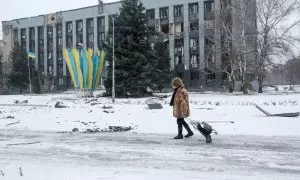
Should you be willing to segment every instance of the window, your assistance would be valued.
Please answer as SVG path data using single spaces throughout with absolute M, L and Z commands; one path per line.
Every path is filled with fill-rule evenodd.
M 38 26 L 38 35 L 40 39 L 43 39 L 44 37 L 44 29 L 41 25 L 39 28 Z
M 35 37 L 35 30 L 32 26 L 32 28 L 29 28 L 29 33 L 30 39 L 34 39 Z
M 208 29 L 214 29 L 214 21 L 212 20 L 206 20 L 205 23 L 205 28 Z
M 98 20 L 98 27 L 102 27 L 105 26 L 105 17 L 99 17 Z
M 164 24 L 166 25 L 161 25 L 161 31 L 164 33 L 168 34 L 169 32 L 169 24 Z
M 182 57 L 183 56 L 175 56 L 175 59 L 176 65 L 181 64 L 183 64 Z
M 168 7 L 164 7 L 166 8 L 160 8 L 160 17 L 161 19 L 168 18 L 169 14 L 169 10 Z
M 68 33 L 72 32 L 73 26 L 72 22 L 67 22 L 66 24 L 67 28 L 67 32 L 70 32 Z
M 178 17 L 183 16 L 183 5 L 177 5 L 179 6 L 174 6 L 174 17 Z
M 80 42 L 81 45 L 83 42 L 83 35 L 82 34 L 78 34 L 77 37 L 76 42 L 77 40 L 77 46 Z
M 60 47 L 62 44 L 62 38 L 61 37 L 57 39 L 57 43 Z
M 71 48 L 73 45 L 72 46 L 73 41 L 72 40 L 72 36 L 68 36 L 66 40 L 66 42 L 67 48 Z
M 62 34 L 62 24 L 57 24 L 57 34 L 60 35 Z
M 64 85 L 63 78 L 60 77 L 59 80 L 59 86 L 60 86 Z M 61 73 L 59 74 L 64 74 L 62 73 Z
M 42 49 L 44 45 L 44 40 L 42 39 L 39 40 L 39 45 L 41 48 Z
M 82 20 L 78 20 L 77 22 L 76 20 L 76 28 L 77 32 L 81 32 L 83 29 L 83 24 Z
M 26 42 L 26 29 L 24 28 L 22 29 L 21 30 L 21 40 L 25 40 Z
M 150 19 L 155 19 L 155 9 L 150 9 L 146 11 L 147 17 L 150 21 Z
M 204 2 L 204 11 L 206 12 L 210 12 L 214 11 L 214 2 L 212 1 L 208 1 Z
M 211 39 L 205 38 L 205 44 L 209 46 L 212 46 L 214 43 L 215 42 Z
M 199 22 L 197 21 L 195 22 L 191 22 L 190 25 L 190 31 L 198 31 L 199 29 Z
M 179 33 L 183 32 L 183 23 L 176 23 L 175 26 L 175 33 Z
M 89 34 L 88 37 L 88 41 L 89 43 L 93 43 L 94 41 L 94 35 L 93 34 Z
M 190 4 L 189 7 L 189 13 L 192 14 L 198 14 L 199 12 L 199 10 L 198 3 L 192 3 L 194 4 Z
M 104 41 L 105 39 L 105 33 L 99 33 L 98 37 L 100 41 Z
M 195 38 L 191 38 L 190 41 L 190 46 L 191 48 L 195 48 L 199 46 L 199 39 Z
M 191 71 L 191 80 L 199 80 L 199 76 L 200 78 L 199 73 L 200 72 L 193 70 L 195 71 Z
M 92 18 L 91 19 L 87 19 L 87 28 L 93 28 L 94 26 L 94 22 Z
M 53 27 L 51 26 L 47 26 L 47 28 L 48 36 L 52 36 L 53 34 Z
M 190 60 L 192 67 L 198 67 L 199 59 L 199 55 L 191 55 L 190 58 Z
M 43 52 L 39 52 L 38 54 L 39 62 L 44 59 L 44 53 Z

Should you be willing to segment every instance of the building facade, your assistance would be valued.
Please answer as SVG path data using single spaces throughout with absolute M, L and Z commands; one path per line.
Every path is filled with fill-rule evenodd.
M 192 87 L 197 87 L 203 85 L 207 79 L 215 80 L 214 82 L 220 83 L 224 77 L 224 73 L 222 73 L 221 32 L 215 29 L 220 29 L 218 19 L 218 10 L 222 8 L 219 0 L 141 0 L 147 10 L 148 20 L 147 27 L 151 30 L 159 32 L 159 36 L 153 37 L 153 42 L 158 40 L 166 42 L 171 59 L 171 67 L 178 76 L 184 79 L 186 85 Z M 81 47 L 88 48 L 102 48 L 106 33 L 109 33 L 112 27 L 112 21 L 111 16 L 117 14 L 121 6 L 121 2 L 109 3 L 104 5 L 107 11 L 101 12 L 99 5 L 38 16 L 7 21 L 2 22 L 3 26 L 3 35 L 5 44 L 4 49 L 4 59 L 8 72 L 10 68 L 9 54 L 15 43 L 19 43 L 24 50 L 36 53 L 37 57 L 35 62 L 35 66 L 44 75 L 46 80 L 44 83 L 53 85 L 58 89 L 70 88 L 71 82 L 62 53 L 63 48 Z M 221 72 L 208 75 L 205 72 L 212 70 Z

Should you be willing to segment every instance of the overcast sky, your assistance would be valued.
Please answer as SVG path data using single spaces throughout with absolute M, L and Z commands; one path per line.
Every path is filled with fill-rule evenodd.
M 5 21 L 20 18 L 40 15 L 43 14 L 51 13 L 63 10 L 66 10 L 88 6 L 96 5 L 98 4 L 98 0 L 0 0 L 0 39 L 2 39 L 2 21 Z M 104 3 L 119 1 L 120 0 L 103 0 Z

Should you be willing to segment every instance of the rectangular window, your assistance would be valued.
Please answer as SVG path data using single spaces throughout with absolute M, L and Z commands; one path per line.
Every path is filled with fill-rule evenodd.
M 98 27 L 102 27 L 105 26 L 105 17 L 99 17 L 98 20 Z
M 29 27 L 29 33 L 30 39 L 34 39 L 35 37 L 35 30 L 32 26 L 30 29 Z
M 190 46 L 191 48 L 195 48 L 199 46 L 199 39 L 197 38 L 191 38 L 190 41 Z
M 43 26 L 39 26 L 41 27 L 38 27 L 38 33 L 39 39 L 44 39 L 44 30 Z
M 176 23 L 175 26 L 175 33 L 182 33 L 183 31 L 183 23 Z
M 206 20 L 205 23 L 205 29 L 214 29 L 214 21 L 212 20 Z
M 149 20 L 154 19 L 155 19 L 155 9 L 150 9 L 146 11 L 147 17 Z
M 214 10 L 214 2 L 212 1 L 208 1 L 204 2 L 204 11 L 207 13 L 215 11 Z
M 190 57 L 190 61 L 193 67 L 197 67 L 199 62 L 199 55 L 191 55 Z
M 94 41 L 94 35 L 93 34 L 89 34 L 88 37 L 88 42 L 93 43 Z
M 57 43 L 59 46 L 62 46 L 62 38 L 58 38 Z
M 71 33 L 73 29 L 73 25 L 72 22 L 67 22 L 66 25 L 68 34 L 69 33 Z
M 94 26 L 94 22 L 92 18 L 88 18 L 90 19 L 87 19 L 87 28 L 93 28 Z
M 190 4 L 189 7 L 189 13 L 192 14 L 198 14 L 199 12 L 199 8 L 198 3 L 192 3 L 194 4 Z
M 22 28 L 21 31 L 21 40 L 26 40 L 26 28 Z
M 183 16 L 183 5 L 176 5 L 178 6 L 174 6 L 174 17 L 178 17 Z
M 53 34 L 53 27 L 51 26 L 47 26 L 47 30 L 48 36 L 52 36 Z
M 56 29 L 57 27 L 57 35 L 61 35 L 62 33 L 62 24 L 57 24 Z
M 164 7 L 166 8 L 160 8 L 160 18 L 162 19 L 170 17 L 169 16 L 169 11 L 168 7 Z
M 76 30 L 77 32 L 81 32 L 83 29 L 83 21 L 82 20 L 78 20 L 77 22 L 76 20 Z
M 100 41 L 104 41 L 105 39 L 105 33 L 99 33 L 98 37 L 99 35 L 98 39 L 99 38 Z
M 197 21 L 195 22 L 191 22 L 190 25 L 190 31 L 198 31 L 199 29 L 199 22 Z

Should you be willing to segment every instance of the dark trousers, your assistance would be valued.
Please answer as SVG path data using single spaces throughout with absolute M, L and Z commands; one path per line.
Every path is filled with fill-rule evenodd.
M 189 126 L 185 121 L 184 118 L 177 118 L 178 131 L 178 135 L 182 135 L 182 128 L 185 127 L 185 129 L 186 129 L 188 133 L 192 133 L 192 132 Z

